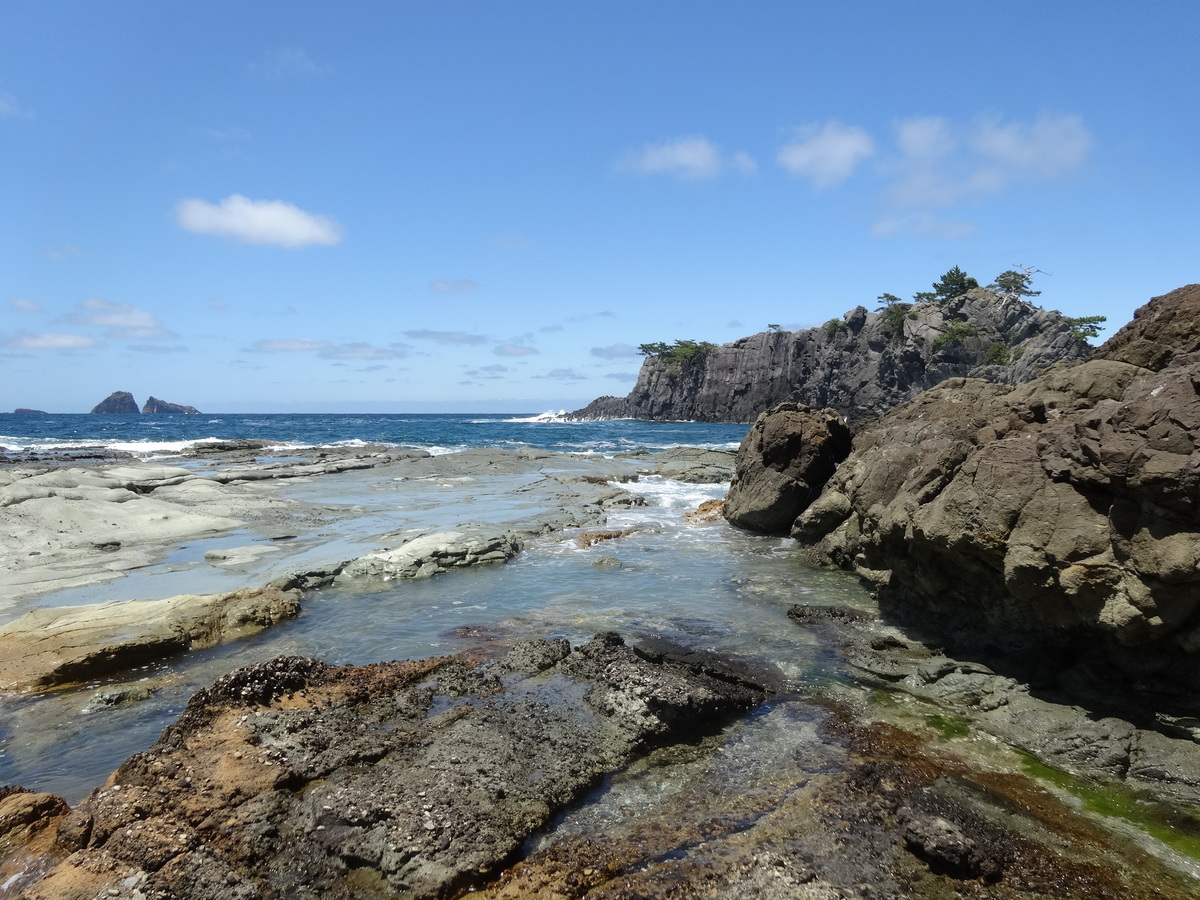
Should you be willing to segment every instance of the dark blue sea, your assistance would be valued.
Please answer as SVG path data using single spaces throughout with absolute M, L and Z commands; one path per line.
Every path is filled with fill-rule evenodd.
M 476 447 L 507 448 L 526 446 L 552 451 L 608 454 L 642 449 L 655 450 L 681 445 L 735 449 L 747 430 L 746 425 L 687 422 L 647 422 L 628 419 L 596 422 L 570 422 L 545 414 L 275 414 L 139 415 L 57 414 L 23 415 L 0 413 L 0 451 L 39 451 L 97 445 L 146 457 L 174 453 L 206 440 L 261 439 L 296 447 L 377 443 L 426 450 L 435 454 Z

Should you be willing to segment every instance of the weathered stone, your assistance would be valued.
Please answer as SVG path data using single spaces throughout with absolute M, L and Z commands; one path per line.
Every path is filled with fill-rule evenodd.
M 0 629 L 0 689 L 43 688 L 86 681 L 190 649 L 206 647 L 254 632 L 299 613 L 298 594 L 267 588 L 208 595 L 183 595 L 163 600 L 115 601 L 96 605 L 34 609 Z
M 287 657 L 234 672 L 196 695 L 155 746 L 132 757 L 68 816 L 58 800 L 58 846 L 26 861 L 35 883 L 22 885 L 29 900 L 120 895 L 136 888 L 140 896 L 215 900 L 228 897 L 309 896 L 345 900 L 365 896 L 451 897 L 492 878 L 552 816 L 646 746 L 693 738 L 765 699 L 766 692 L 732 664 L 659 645 L 652 661 L 609 633 L 568 654 L 563 641 L 527 641 L 493 667 L 451 658 L 340 667 Z
M 1013 388 L 972 380 L 952 380 L 888 414 L 857 436 L 854 451 L 827 484 L 825 495 L 796 520 L 792 533 L 830 561 L 868 577 L 885 589 L 880 598 L 897 609 L 923 608 L 935 614 L 940 628 L 972 630 L 994 642 L 1090 636 L 1131 646 L 1173 646 L 1191 653 L 1200 651 L 1200 396 L 1200 352 L 1193 349 L 1200 331 L 1200 287 L 1192 286 L 1155 299 L 1089 361 L 1047 372 L 1041 379 Z M 1144 339 L 1167 354 L 1156 372 L 1123 360 Z
M 787 401 L 760 415 L 740 445 L 737 455 L 736 471 L 722 513 L 731 524 L 750 530 L 768 533 L 787 533 L 798 516 L 817 496 L 838 465 L 850 452 L 850 432 L 838 413 L 830 409 L 815 411 Z
M 355 578 L 373 578 L 387 580 L 397 578 L 421 578 L 430 577 L 456 567 L 505 562 L 521 550 L 520 540 L 514 534 L 483 529 L 465 529 L 420 535 L 393 549 L 370 554 L 347 563 L 341 569 L 337 580 L 343 581 Z

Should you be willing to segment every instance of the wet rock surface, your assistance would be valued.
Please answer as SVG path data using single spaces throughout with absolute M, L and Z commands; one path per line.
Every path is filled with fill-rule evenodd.
M 768 694 L 746 678 L 733 678 L 729 662 L 712 672 L 693 657 L 679 663 L 663 645 L 652 662 L 609 632 L 570 652 L 557 641 L 526 641 L 492 664 L 461 657 L 340 668 L 301 658 L 282 658 L 232 673 L 197 695 L 155 746 L 130 758 L 104 785 L 67 814 L 58 805 L 38 817 L 22 813 L 26 827 L 53 837 L 54 844 L 34 865 L 10 855 L 0 871 L 30 899 L 141 895 L 148 898 L 446 896 L 487 881 L 519 854 L 523 841 L 560 809 L 639 751 L 710 732 L 731 716 L 760 703 Z M 12 871 L 21 862 L 36 875 L 24 877 Z

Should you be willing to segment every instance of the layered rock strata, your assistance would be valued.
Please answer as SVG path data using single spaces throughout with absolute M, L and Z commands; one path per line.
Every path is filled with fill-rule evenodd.
M 872 313 L 860 305 L 825 325 L 798 332 L 768 331 L 713 348 L 682 364 L 651 356 L 644 361 L 634 388 L 627 397 L 601 397 L 569 417 L 582 420 L 617 418 L 749 422 L 775 404 L 790 400 L 817 409 L 830 407 L 852 422 L 872 419 L 950 377 L 974 376 L 1005 384 L 1022 384 L 1056 363 L 1083 358 L 1092 349 L 1075 335 L 1069 321 L 1058 312 L 1038 308 L 1023 300 L 982 289 L 976 289 L 944 303 L 919 303 L 906 312 Z
M 195 696 L 155 746 L 128 759 L 107 783 L 72 810 L 46 794 L 0 799 L 0 816 L 14 803 L 23 812 L 25 853 L 0 861 L 0 879 L 30 900 L 122 896 L 187 900 L 276 897 L 452 896 L 491 878 L 518 854 L 526 837 L 639 750 L 712 730 L 732 714 L 760 703 L 768 694 L 753 676 L 719 659 L 658 645 L 640 652 L 609 632 L 572 651 L 565 641 L 530 640 L 489 666 L 456 657 L 339 668 L 308 659 L 281 658 L 227 675 Z

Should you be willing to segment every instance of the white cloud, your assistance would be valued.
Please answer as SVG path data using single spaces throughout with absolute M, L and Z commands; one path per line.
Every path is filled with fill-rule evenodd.
M 591 354 L 598 357 L 609 360 L 634 357 L 638 355 L 637 350 L 629 344 L 619 343 L 604 347 L 595 347 L 590 350 Z
M 704 137 L 691 136 L 664 143 L 644 146 L 641 150 L 626 157 L 619 165 L 619 169 L 646 174 L 667 174 L 690 180 L 708 179 L 717 176 L 723 168 L 719 149 Z
M 567 381 L 575 381 L 586 380 L 586 376 L 581 375 L 577 373 L 572 369 L 566 369 L 561 368 L 551 370 L 544 375 L 534 377 L 554 380 Z
M 845 125 L 836 121 L 830 121 L 819 127 L 813 125 L 798 131 L 794 140 L 781 148 L 776 156 L 779 164 L 793 174 L 807 178 L 817 190 L 832 187 L 846 180 L 860 164 L 874 154 L 874 143 L 866 131 L 858 127 Z
M 406 356 L 410 348 L 402 344 L 394 344 L 389 347 L 376 347 L 366 343 L 348 343 L 348 344 L 328 346 L 319 349 L 319 357 L 330 359 L 369 360 L 402 358 Z
M 442 344 L 461 345 L 479 345 L 485 343 L 489 340 L 486 336 L 462 332 L 456 332 L 421 329 L 404 332 L 407 337 L 417 340 L 427 340 Z
M 327 74 L 329 69 L 316 64 L 302 48 L 293 46 L 270 50 L 264 56 L 262 62 L 251 65 L 251 71 L 273 79 L 280 79 L 292 77 L 313 77 Z
M 10 307 L 17 310 L 29 312 L 38 312 L 42 310 L 41 306 L 38 302 L 28 298 L 22 297 L 12 297 L 9 301 Z
M 181 228 L 195 233 L 216 235 L 244 243 L 299 248 L 311 245 L 337 245 L 343 238 L 343 228 L 328 217 L 307 212 L 290 203 L 279 200 L 252 200 L 240 194 L 234 194 L 215 204 L 196 198 L 185 198 L 173 207 L 177 223 Z
M 60 350 L 87 349 L 103 346 L 99 341 L 87 336 L 64 333 L 22 334 L 5 342 L 5 346 L 13 349 L 34 350 Z
M 80 310 L 64 318 L 72 324 L 104 328 L 106 338 L 118 340 L 176 340 L 179 335 L 164 328 L 155 313 L 126 303 L 115 303 L 97 298 L 89 298 L 80 303 Z
M 6 92 L 0 92 L 0 118 L 27 118 L 32 117 L 32 112 L 22 107 L 13 94 Z
M 305 338 L 296 339 L 265 339 L 257 341 L 248 349 L 255 352 L 307 352 L 323 350 L 331 346 L 330 342 Z
M 494 348 L 493 352 L 497 355 L 509 357 L 516 357 L 537 354 L 539 351 L 535 348 L 518 344 L 501 344 Z
M 1015 183 L 1041 181 L 1064 175 L 1082 165 L 1094 142 L 1080 116 L 1041 114 L 1031 123 L 1002 123 L 996 119 L 982 119 L 968 125 L 958 125 L 938 117 L 905 120 L 895 124 L 899 157 L 887 167 L 894 180 L 887 193 L 891 205 L 902 210 L 928 210 L 975 202 L 1001 192 Z
M 454 294 L 469 293 L 477 290 L 482 286 L 477 282 L 470 279 L 458 279 L 454 280 L 436 280 L 430 283 L 429 287 L 434 293 L 443 294 Z
M 756 160 L 747 153 L 739 151 L 733 155 L 731 163 L 734 169 L 744 174 L 752 174 L 757 172 L 758 164 Z
M 45 253 L 49 258 L 57 260 L 65 260 L 82 254 L 82 250 L 76 246 L 71 244 L 67 244 L 60 247 L 47 249 Z
M 618 373 L 608 373 L 602 376 L 610 380 L 625 382 L 632 382 L 637 380 L 637 373 L 631 372 L 620 372 Z

